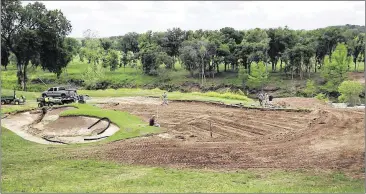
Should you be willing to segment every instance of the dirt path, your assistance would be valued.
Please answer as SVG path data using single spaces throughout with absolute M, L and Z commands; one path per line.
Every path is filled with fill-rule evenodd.
M 153 136 L 148 138 L 139 138 L 115 142 L 102 146 L 98 156 L 104 158 L 125 163 L 182 167 L 200 167 L 233 169 L 238 168 L 306 168 L 345 169 L 362 173 L 364 157 L 364 110 L 339 110 L 330 108 L 317 110 L 310 113 L 302 113 L 271 111 L 250 110 L 227 108 L 195 102 L 190 103 L 176 102 L 171 102 L 169 106 L 159 106 L 154 103 L 139 102 L 139 103 L 124 101 L 117 105 L 99 105 L 104 108 L 127 111 L 142 118 L 146 123 L 152 114 L 157 114 L 159 123 L 167 129 L 167 133 Z

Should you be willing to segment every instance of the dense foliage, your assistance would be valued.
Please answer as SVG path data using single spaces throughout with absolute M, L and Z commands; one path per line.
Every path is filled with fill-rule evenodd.
M 183 30 L 179 28 L 173 28 L 163 32 L 155 32 L 149 31 L 142 33 L 130 32 L 124 35 L 106 38 L 99 38 L 96 32 L 89 29 L 84 32 L 84 36 L 81 41 L 66 36 L 71 30 L 71 24 L 63 15 L 61 11 L 55 10 L 47 10 L 43 4 L 38 2 L 21 7 L 20 1 L 2 1 L 2 23 L 3 29 L 1 34 L 2 42 L 1 64 L 5 67 L 10 63 L 11 56 L 15 54 L 19 82 L 24 88 L 27 80 L 26 71 L 29 63 L 54 73 L 59 76 L 72 58 L 78 56 L 80 60 L 89 63 L 90 67 L 87 71 L 90 78 L 94 77 L 92 73 L 101 67 L 106 71 L 114 71 L 119 68 L 133 67 L 136 71 L 146 75 L 167 77 L 170 71 L 176 71 L 176 65 L 180 64 L 182 68 L 190 72 L 190 77 L 199 78 L 203 86 L 207 78 L 216 78 L 222 71 L 237 73 L 243 84 L 243 88 L 251 88 L 262 89 L 271 73 L 278 72 L 283 76 L 293 79 L 309 79 L 313 73 L 320 72 L 325 85 L 318 90 L 328 93 L 337 92 L 339 84 L 346 79 L 345 73 L 357 69 L 358 62 L 365 61 L 365 27 L 352 25 L 334 26 L 312 30 L 293 30 L 286 27 L 263 29 L 238 30 L 230 27 L 225 27 L 218 30 Z M 315 95 L 311 86 L 315 83 L 310 83 L 308 95 Z M 264 67 L 266 71 L 265 76 L 260 73 Z M 219 69 L 222 64 L 224 69 Z

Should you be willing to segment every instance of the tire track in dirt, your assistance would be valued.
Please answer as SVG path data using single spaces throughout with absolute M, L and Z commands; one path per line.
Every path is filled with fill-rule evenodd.
M 254 168 L 317 168 L 351 170 L 363 168 L 364 152 L 364 112 L 357 110 L 319 109 L 309 113 L 265 111 L 237 109 L 222 107 L 194 102 L 188 103 L 184 102 L 171 102 L 169 106 L 159 107 L 158 121 L 163 127 L 167 127 L 171 138 L 163 138 L 156 136 L 118 141 L 99 147 L 98 157 L 126 163 L 178 167 L 201 167 L 217 169 Z M 145 104 L 125 104 L 116 106 L 105 105 L 102 107 L 131 112 L 147 121 L 152 114 L 156 114 L 157 106 Z M 212 124 L 213 138 L 211 138 L 209 124 L 210 119 Z M 176 139 L 175 135 L 185 136 L 181 139 Z M 190 138 L 190 134 L 198 137 Z

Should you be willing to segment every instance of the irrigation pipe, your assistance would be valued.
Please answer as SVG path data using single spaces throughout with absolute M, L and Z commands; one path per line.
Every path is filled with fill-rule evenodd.
M 103 120 L 107 120 L 108 122 L 108 124 L 106 128 L 100 132 L 97 133 L 97 135 L 99 135 L 105 132 L 109 127 L 111 122 L 109 118 L 105 117 L 104 117 L 100 119 L 89 127 L 87 128 L 90 129 L 91 128 L 97 124 L 101 121 Z
M 62 142 L 63 141 L 53 140 L 49 139 L 45 137 L 41 137 L 45 140 L 51 142 L 57 143 L 64 144 L 68 145 L 68 143 Z
M 88 141 L 101 139 L 109 137 L 110 136 L 104 136 L 100 137 L 96 137 L 84 138 L 85 141 Z

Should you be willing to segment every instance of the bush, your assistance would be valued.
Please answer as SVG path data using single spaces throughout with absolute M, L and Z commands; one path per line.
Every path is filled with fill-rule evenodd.
M 317 89 L 314 81 L 312 80 L 308 80 L 304 92 L 308 97 L 313 97 L 316 92 Z
M 363 92 L 363 88 L 362 84 L 356 81 L 345 81 L 341 83 L 338 89 L 338 90 L 341 95 L 341 96 L 338 97 L 338 100 L 342 102 L 345 102 L 352 106 L 356 105 L 360 103 L 360 99 L 359 95 Z
M 319 94 L 315 96 L 315 98 L 322 101 L 327 102 L 329 101 L 328 97 L 324 94 L 323 93 L 319 93 Z

